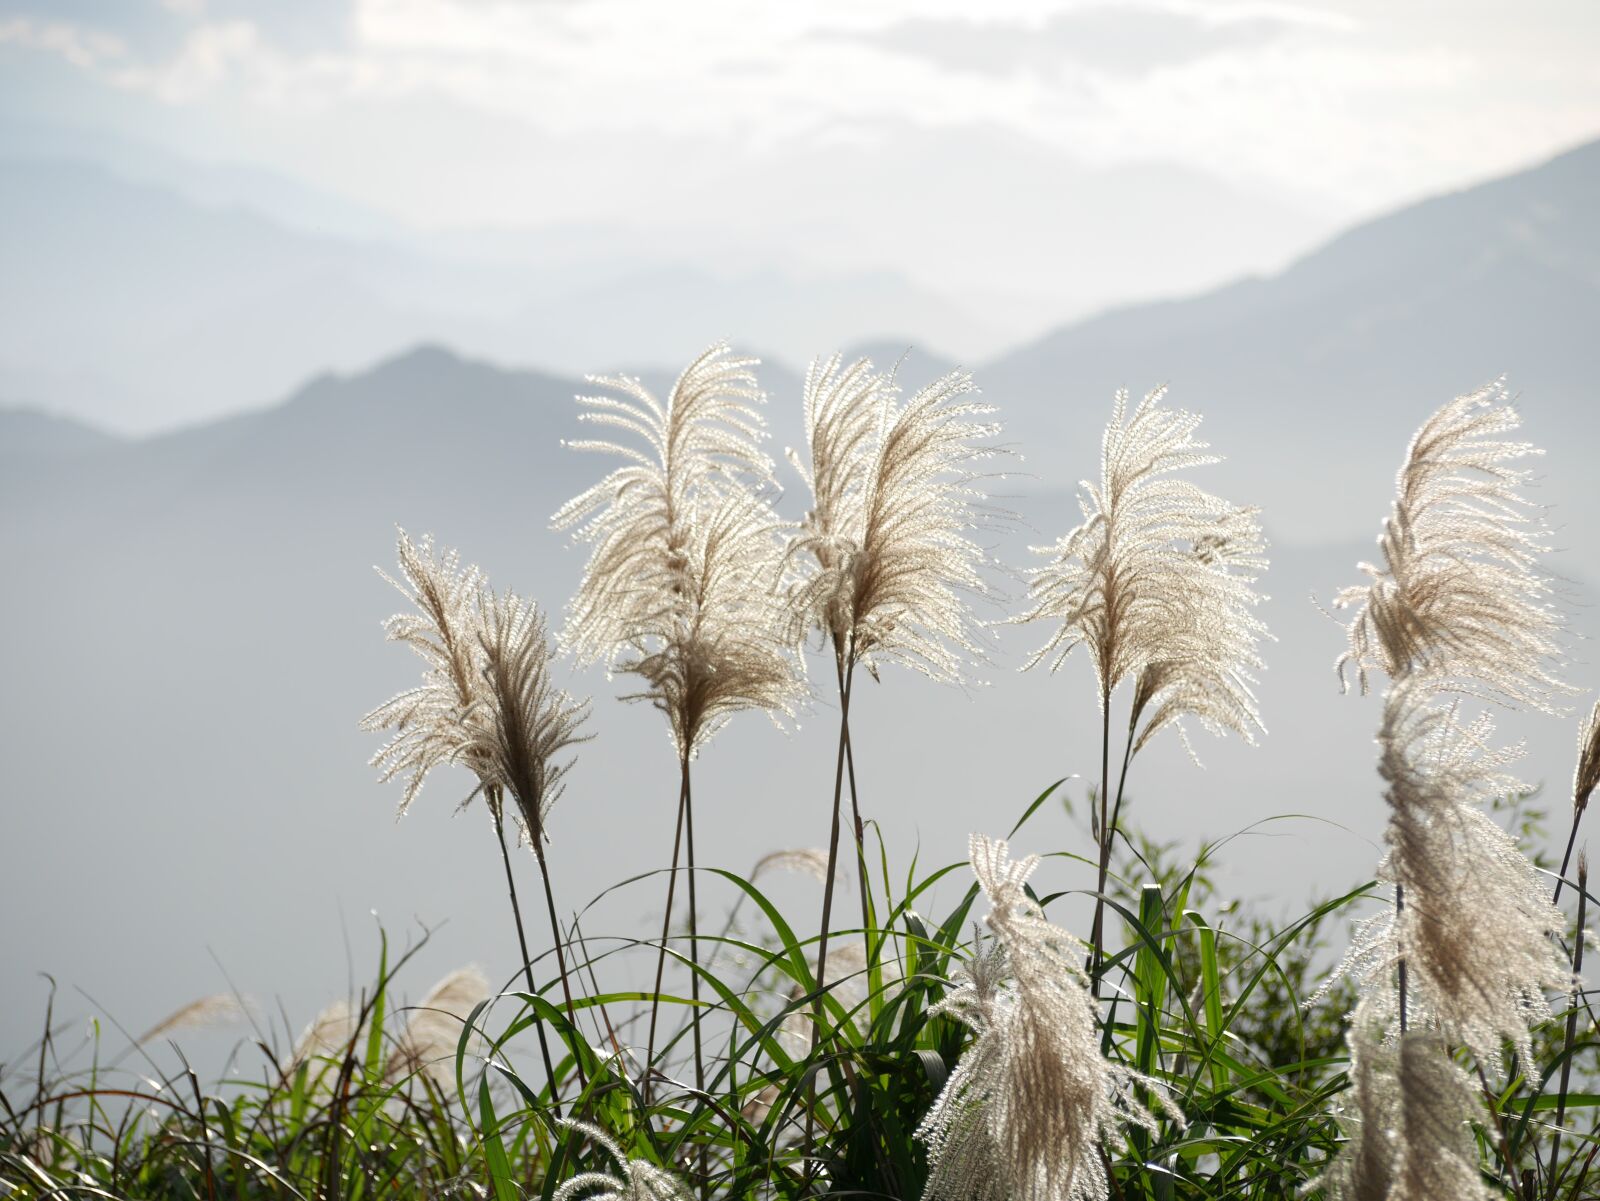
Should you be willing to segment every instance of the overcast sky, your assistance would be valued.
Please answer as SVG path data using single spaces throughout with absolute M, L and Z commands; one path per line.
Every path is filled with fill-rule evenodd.
M 632 0 L 276 0 L 272 4 L 227 0 L 3 0 L 0 4 L 0 66 L 7 112 L 132 132 L 188 154 L 266 164 L 417 222 L 531 224 L 624 210 L 649 199 L 654 172 L 720 171 L 741 158 L 801 146 L 891 138 L 899 128 L 1005 130 L 1089 166 L 1156 162 L 1188 166 L 1271 191 L 1316 213 L 1343 219 L 1521 165 L 1600 130 L 1600 6 L 1589 0 L 1550 3 L 1226 2 L 1059 3 L 1048 0 L 895 0 L 792 3 Z

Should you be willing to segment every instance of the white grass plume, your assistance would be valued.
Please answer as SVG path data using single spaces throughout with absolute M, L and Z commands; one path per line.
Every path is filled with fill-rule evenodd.
M 443 1090 L 454 1085 L 456 1054 L 466 1022 L 474 1009 L 493 994 L 490 985 L 480 970 L 470 966 L 452 972 L 437 983 L 409 1013 L 405 1026 L 386 1065 L 386 1077 L 393 1079 L 419 1072 L 425 1073 Z M 469 1036 L 468 1055 L 473 1054 L 482 1040 L 476 1034 Z
M 551 682 L 549 666 L 554 654 L 543 615 L 535 604 L 510 593 L 498 594 L 480 584 L 477 603 L 482 677 L 480 701 L 467 716 L 468 737 L 464 756 L 477 768 L 484 785 L 507 792 L 517 800 L 522 826 L 530 842 L 542 837 L 545 815 L 560 796 L 573 761 L 561 759 L 563 753 L 590 737 L 580 732 L 589 711 L 589 700 L 576 700 Z
M 1494 728 L 1488 714 L 1463 727 L 1452 707 L 1432 703 L 1424 679 L 1394 685 L 1386 698 L 1379 767 L 1391 810 L 1380 877 L 1404 888 L 1404 906 L 1365 922 L 1344 966 L 1373 988 L 1390 991 L 1389 976 L 1402 957 L 1407 967 L 1407 1004 L 1412 1026 L 1434 1023 L 1450 1042 L 1470 1048 L 1480 1062 L 1498 1066 L 1505 1041 L 1531 1058 L 1530 1027 L 1551 1014 L 1543 991 L 1570 989 L 1572 976 L 1552 937 L 1564 931 L 1565 920 L 1550 900 L 1543 881 L 1511 837 L 1481 810 L 1487 801 L 1524 790 L 1505 770 L 1520 754 L 1520 748 L 1495 750 L 1488 744 Z
M 594 547 L 583 580 L 570 604 L 562 642 L 580 659 L 644 677 L 648 690 L 630 699 L 649 699 L 668 713 L 678 754 L 691 757 L 734 711 L 751 708 L 787 713 L 799 687 L 780 623 L 778 520 L 757 490 L 772 485 L 771 464 L 759 447 L 764 432 L 752 359 L 733 358 L 727 346 L 718 343 L 688 365 L 663 405 L 634 378 L 596 379 L 621 395 L 581 397 L 585 420 L 622 431 L 641 445 L 597 440 L 574 443 L 575 448 L 615 454 L 626 462 L 562 508 L 552 523 Z
M 285 1069 L 291 1070 L 315 1058 L 342 1058 L 365 1034 L 365 1025 L 360 1015 L 345 998 L 331 1003 L 318 1013 L 300 1034 L 295 1043 Z
M 863 661 L 876 677 L 876 662 L 892 659 L 942 681 L 961 678 L 966 663 L 982 654 L 967 597 L 985 591 L 980 569 L 985 555 L 969 535 L 981 522 L 975 465 L 997 451 L 987 442 L 999 433 L 999 424 L 985 420 L 995 409 L 974 399 L 977 390 L 967 372 L 951 372 L 900 403 L 892 380 L 861 358 L 844 367 L 838 355 L 812 362 L 805 381 L 804 408 L 809 456 L 790 452 L 791 461 L 812 492 L 813 506 L 788 546 L 788 562 L 803 566 L 801 579 L 790 587 L 795 642 L 817 627 L 831 642 L 842 667 Z
M 917 1133 L 928 1145 L 931 1166 L 925 1201 L 957 1201 L 972 1197 L 1033 1201 L 1104 1201 L 1109 1186 L 1100 1158 L 1101 1144 L 1119 1150 L 1126 1146 L 1123 1130 L 1129 1123 L 1154 1130 L 1157 1120 L 1135 1096 L 1135 1087 L 1147 1088 L 1174 1120 L 1181 1121 L 1152 1082 L 1108 1061 L 1101 1055 L 1095 1013 L 1080 964 L 1081 944 L 1048 921 L 1024 887 L 1039 861 L 1036 855 L 1011 863 L 1006 842 L 971 837 L 971 866 L 993 909 L 986 920 L 1002 949 L 974 955 L 967 968 L 967 982 L 941 1005 L 978 1033 Z M 1009 971 L 1010 988 L 1001 982 Z
M 1447 1046 L 1434 1034 L 1413 1031 L 1396 1042 L 1385 1041 L 1372 1021 L 1358 1009 L 1349 1038 L 1351 1053 L 1351 1088 L 1342 1118 L 1348 1139 L 1318 1183 L 1331 1201 L 1486 1201 L 1492 1195 L 1483 1183 L 1470 1121 L 1484 1117 L 1473 1080 L 1450 1058 Z
M 644 1160 L 630 1159 L 610 1136 L 596 1126 L 564 1118 L 560 1124 L 586 1136 L 606 1151 L 620 1169 L 620 1175 L 596 1171 L 581 1173 L 563 1182 L 554 1192 L 552 1201 L 570 1201 L 582 1197 L 595 1201 L 691 1201 L 691 1194 L 671 1173 Z
M 227 993 L 199 998 L 173 1012 L 154 1025 L 136 1040 L 137 1045 L 145 1045 L 159 1038 L 183 1031 L 210 1027 L 230 1022 L 248 1016 L 245 1006 L 235 994 Z
M 1162 727 L 1192 715 L 1213 732 L 1232 731 L 1250 742 L 1262 728 L 1250 673 L 1262 666 L 1256 644 L 1267 632 L 1252 610 L 1261 601 L 1252 584 L 1266 565 L 1265 546 L 1254 510 L 1238 508 L 1192 484 L 1178 473 L 1220 461 L 1193 436 L 1201 417 L 1161 406 L 1164 390 L 1156 390 L 1128 413 L 1128 393 L 1119 390 L 1103 442 L 1100 481 L 1082 483 L 1079 503 L 1084 521 L 1052 546 L 1033 549 L 1051 561 L 1030 571 L 1033 607 L 1016 621 L 1053 621 L 1057 628 L 1026 666 L 1048 661 L 1052 672 L 1081 644 L 1089 653 L 1099 684 L 1102 707 L 1123 680 L 1137 681 L 1130 730 L 1146 717 L 1135 751 Z
M 397 540 L 401 580 L 379 572 L 411 602 L 415 610 L 390 616 L 384 623 L 389 639 L 410 646 L 426 665 L 422 683 L 397 695 L 365 716 L 361 728 L 371 731 L 392 729 L 396 732 L 372 759 L 383 783 L 402 775 L 406 781 L 399 812 L 404 815 L 433 768 L 462 761 L 480 777 L 482 764 L 469 760 L 466 716 L 478 697 L 481 662 L 476 602 L 483 577 L 476 567 L 461 568 L 457 551 L 447 550 L 437 557 L 429 536 L 416 545 L 402 529 Z
M 1426 674 L 1436 688 L 1556 712 L 1555 698 L 1571 690 L 1553 674 L 1560 657 L 1561 617 L 1551 604 L 1551 585 L 1536 565 L 1545 528 L 1538 512 L 1519 492 L 1531 473 L 1508 464 L 1540 452 L 1529 443 L 1504 438 L 1521 424 L 1500 382 L 1442 405 L 1415 434 L 1398 475 L 1396 500 L 1379 539 L 1382 563 L 1359 565 L 1371 582 L 1341 590 L 1334 605 L 1355 608 L 1347 630 L 1349 645 L 1336 664 L 1342 681 L 1348 665 L 1365 693 L 1371 671 L 1380 670 L 1392 678 Z
M 1575 810 L 1582 812 L 1600 783 L 1600 703 L 1598 701 L 1580 726 L 1578 738 L 1578 755 L 1573 784 L 1573 802 Z

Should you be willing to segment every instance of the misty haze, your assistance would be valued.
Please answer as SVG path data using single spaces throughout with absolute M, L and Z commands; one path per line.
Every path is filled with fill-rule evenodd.
M 624 3 L 0 4 L 0 625 L 5 631 L 0 723 L 0 1189 L 13 1196 L 350 1195 L 379 1188 L 545 1197 L 580 1170 L 618 1174 L 617 1196 L 1216 1197 L 1591 1197 L 1600 1071 L 1578 949 L 1594 912 L 1577 876 L 1587 773 L 1599 779 L 1600 522 L 1600 101 L 1592 8 L 1550 3 L 1509 31 L 1490 7 L 1118 4 L 824 6 L 786 13 Z M 159 1137 L 201 1117 L 152 1109 L 118 1156 L 43 1107 L 99 1058 L 146 1085 L 184 1069 L 257 1127 L 226 1150 L 168 1155 Z M 243 1080 L 336 1112 L 300 1163 Z M 524 727 L 568 693 L 579 739 L 549 754 Z M 555 1121 L 567 1111 L 616 1140 L 619 1158 Z M 372 761 L 392 735 L 414 758 L 386 780 Z M 1404 1109 L 1420 1093 L 1460 1100 L 1444 1121 Z M 692 813 L 694 937 L 679 844 Z M 405 968 L 374 991 L 382 939 Z M 1368 1193 L 1374 1155 L 1407 1184 Z M 422 683 L 421 706 L 363 716 Z M 426 604 L 437 581 L 460 589 L 439 617 Z

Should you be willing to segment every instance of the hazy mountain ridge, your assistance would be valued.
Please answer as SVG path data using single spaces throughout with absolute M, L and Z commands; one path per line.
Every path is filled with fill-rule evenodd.
M 359 714 L 415 679 L 416 662 L 383 640 L 378 621 L 402 602 L 370 569 L 390 563 L 395 524 L 431 534 L 558 615 L 586 556 L 547 527 L 554 508 L 612 465 L 560 445 L 578 431 L 575 377 L 500 368 L 430 344 L 362 372 L 317 376 L 283 403 L 223 421 L 65 456 L 27 451 L 26 418 L 0 411 L 0 481 L 0 559 L 28 586 L 0 591 L 9 686 L 0 695 L 5 836 L 0 838 L 0 908 L 22 910 L 47 888 L 60 899 L 57 926 L 18 924 L 6 957 L 114 997 L 130 1019 L 153 1018 L 220 986 L 204 945 L 224 950 L 247 992 L 284 995 L 297 1016 L 319 1007 L 344 968 L 333 912 L 454 921 L 424 971 L 507 959 L 502 897 L 480 812 L 450 820 L 464 790 L 433 783 L 403 824 L 389 821 L 398 790 L 377 786 L 365 761 L 378 743 L 355 728 Z M 1336 887 L 1370 872 L 1381 807 L 1371 754 L 1376 704 L 1339 695 L 1331 668 L 1341 632 L 1309 602 L 1359 578 L 1409 434 L 1429 409 L 1480 379 L 1481 360 L 1500 356 L 1526 391 L 1527 436 L 1551 449 L 1542 466 L 1568 553 L 1552 565 L 1575 580 L 1600 580 L 1592 472 L 1595 416 L 1583 388 L 1596 373 L 1586 270 L 1559 269 L 1558 221 L 1546 221 L 1530 255 L 1506 214 L 1566 204 L 1571 180 L 1534 171 L 1522 184 L 1456 205 L 1455 245 L 1498 247 L 1438 279 L 1396 260 L 1382 228 L 1339 240 L 1277 278 L 1089 321 L 974 371 L 1033 477 L 1003 483 L 1029 523 L 996 546 L 1010 568 L 1078 520 L 1072 482 L 1094 474 L 1113 384 L 1173 380 L 1173 402 L 1206 413 L 1202 432 L 1228 460 L 1195 478 L 1235 502 L 1260 504 L 1275 547 L 1263 615 L 1275 633 L 1260 691 L 1269 734 L 1258 749 L 1200 738 L 1201 775 L 1174 739 L 1155 744 L 1134 772 L 1135 816 L 1154 811 L 1175 838 L 1223 834 L 1278 813 L 1314 813 L 1271 844 L 1238 842 L 1223 860 L 1235 884 L 1252 893 Z M 851 708 L 864 811 L 927 861 L 959 858 L 970 828 L 1001 833 L 1045 783 L 1099 763 L 1094 698 L 1081 660 L 1055 678 L 1014 672 L 1042 632 L 1004 628 L 986 686 L 962 694 L 892 670 Z M 661 866 L 676 792 L 659 714 L 611 700 L 627 686 L 594 670 L 574 682 L 596 696 L 595 732 L 552 823 L 558 896 L 577 907 L 605 882 Z M 742 868 L 767 850 L 819 842 L 832 772 L 829 705 L 819 701 L 787 738 L 754 716 L 735 722 L 703 756 L 704 861 Z M 1529 778 L 1562 781 L 1571 773 L 1571 723 L 1507 719 L 1506 734 L 1530 736 Z M 799 373 L 778 361 L 765 365 L 775 455 L 799 440 Z M 0 1047 L 32 1035 L 31 983 L 15 972 L 0 979 Z M 586 919 L 586 929 L 638 936 L 641 906 L 624 897 Z M 184 924 L 185 937 L 151 974 L 149 932 Z M 299 882 L 263 902 L 248 884 L 262 864 Z M 908 387 L 948 365 L 916 350 L 904 364 Z M 797 519 L 806 504 L 785 464 L 781 513 Z M 1343 348 L 1363 327 L 1379 363 Z M 1431 226 L 1414 211 L 1403 221 L 1405 247 Z M 1591 186 L 1592 149 L 1564 170 Z M 1059 813 L 1049 813 L 1052 846 L 1074 837 Z M 1572 672 L 1582 686 L 1600 682 L 1589 655 Z M 873 350 L 885 367 L 904 349 L 894 340 Z M 95 880 L 94 889 L 55 889 L 75 873 Z M 1578 609 L 1579 627 L 1594 633 L 1593 606 Z M 1458 294 L 1485 271 L 1495 284 Z M 640 371 L 659 388 L 670 371 Z M 138 899 L 107 910 L 107 894 Z

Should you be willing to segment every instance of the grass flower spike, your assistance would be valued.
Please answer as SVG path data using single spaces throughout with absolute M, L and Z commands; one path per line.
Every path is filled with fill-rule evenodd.
M 1154 1089 L 1151 1082 L 1107 1060 L 1101 1053 L 1097 1016 L 1077 960 L 1080 943 L 1047 920 L 1024 886 L 1039 862 L 1035 856 L 1011 862 L 1006 843 L 975 835 L 971 839 L 971 869 L 992 906 L 987 922 L 1001 949 L 975 955 L 965 984 L 946 1002 L 946 1008 L 978 1033 L 918 1133 L 929 1146 L 930 1174 L 924 1201 L 954 1201 L 974 1196 L 1034 1201 L 1068 1198 L 1102 1201 L 1109 1193 L 1101 1155 L 1102 1144 L 1121 1150 L 1128 1123 L 1154 1130 L 1157 1119 L 1134 1097 L 1135 1086 Z M 1008 988 L 1000 982 L 1005 971 L 1012 976 Z M 1176 1121 L 1180 1116 L 1160 1101 Z
M 372 759 L 383 783 L 402 775 L 406 781 L 399 811 L 403 816 L 433 769 L 448 763 L 463 763 L 482 779 L 481 763 L 466 761 L 471 736 L 465 718 L 479 696 L 481 663 L 476 605 L 481 575 L 476 567 L 462 568 L 453 549 L 436 558 L 430 536 L 415 545 L 403 529 L 397 538 L 401 581 L 379 572 L 413 604 L 413 611 L 393 615 L 384 622 L 389 639 L 409 646 L 424 660 L 423 683 L 398 695 L 365 716 L 361 726 L 368 731 L 395 729 L 395 734 Z
M 563 1182 L 554 1192 L 552 1201 L 577 1201 L 580 1197 L 593 1201 L 690 1201 L 691 1195 L 672 1174 L 644 1160 L 629 1158 L 615 1141 L 596 1126 L 566 1119 L 563 1125 L 588 1137 L 607 1152 L 619 1167 L 621 1176 L 606 1172 L 584 1172 Z
M 1372 669 L 1394 678 L 1425 674 L 1436 688 L 1555 712 L 1555 698 L 1571 690 L 1552 673 L 1560 655 L 1561 617 L 1551 604 L 1551 586 L 1536 566 L 1545 527 L 1535 508 L 1518 491 L 1531 474 L 1508 464 L 1540 452 L 1529 443 L 1504 438 L 1521 426 L 1502 385 L 1497 384 L 1446 403 L 1416 432 L 1397 478 L 1397 498 L 1379 539 L 1382 564 L 1361 564 L 1371 582 L 1342 590 L 1334 604 L 1355 609 L 1348 627 L 1348 646 L 1337 663 L 1342 681 L 1347 665 L 1365 692 Z

